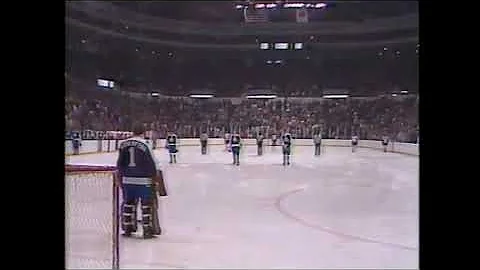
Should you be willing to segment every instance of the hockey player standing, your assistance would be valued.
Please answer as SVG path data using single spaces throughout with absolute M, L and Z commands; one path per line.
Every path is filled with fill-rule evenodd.
M 133 137 L 122 142 L 119 149 L 119 155 L 117 161 L 117 166 L 116 183 L 121 185 L 123 196 L 123 200 L 121 210 L 121 225 L 125 236 L 129 236 L 133 233 L 137 231 L 137 202 L 141 202 L 143 235 L 144 238 L 152 238 L 156 235 L 161 235 L 161 229 L 159 224 L 157 211 L 158 203 L 155 192 L 158 191 L 160 196 L 167 196 L 163 180 L 163 176 L 152 150 L 146 140 L 142 138 L 143 130 L 143 126 L 138 126 L 134 128 Z
M 264 137 L 262 133 L 263 132 L 259 132 L 257 135 L 256 139 L 257 147 L 257 155 L 260 156 L 263 154 L 263 143 Z
M 389 137 L 387 136 L 383 136 L 382 139 L 382 144 L 384 152 L 387 152 L 387 148 L 389 143 Z
M 358 147 L 358 136 L 354 135 L 353 135 L 351 140 L 352 148 L 352 153 L 354 153 L 355 152 L 357 147 Z
M 239 164 L 239 157 L 241 145 L 241 138 L 239 134 L 233 134 L 230 139 L 230 146 L 233 156 L 233 164 L 238 166 Z
M 200 136 L 201 149 L 201 153 L 202 155 L 206 155 L 207 151 L 208 134 L 204 132 Z
M 152 139 L 152 149 L 155 150 L 157 146 L 157 138 L 154 133 L 154 137 Z
M 80 151 L 81 143 L 80 133 L 76 132 L 73 132 L 72 135 L 72 140 L 73 154 L 75 155 L 79 155 Z
M 320 156 L 321 152 L 321 143 L 322 141 L 321 132 L 316 132 L 313 136 L 313 140 L 315 148 L 315 152 L 314 155 L 316 156 Z
M 170 161 L 169 160 L 170 165 L 172 163 L 177 163 L 176 156 L 178 151 L 177 148 L 177 138 L 176 134 L 172 133 L 169 133 L 167 137 L 166 144 L 165 148 L 166 147 L 168 149 Z
M 229 133 L 225 133 L 224 137 L 225 147 L 225 151 L 229 151 L 231 134 Z
M 151 138 L 150 138 L 152 142 L 152 149 L 154 150 L 156 149 L 157 139 L 157 132 L 155 131 L 151 131 Z
M 283 165 L 290 165 L 290 161 L 291 149 L 292 138 L 291 134 L 287 132 L 282 137 L 282 143 L 283 161 Z

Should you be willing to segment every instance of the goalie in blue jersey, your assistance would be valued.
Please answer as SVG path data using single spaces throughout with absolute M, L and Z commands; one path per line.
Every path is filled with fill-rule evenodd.
M 117 169 L 116 182 L 122 187 L 123 200 L 121 208 L 121 226 L 125 236 L 130 236 L 137 231 L 137 204 L 141 203 L 141 220 L 144 238 L 151 238 L 161 234 L 161 230 L 158 218 L 158 208 L 157 191 L 159 196 L 167 196 L 162 172 L 150 146 L 143 137 L 143 126 L 139 125 L 134 128 L 133 137 L 126 140 L 121 143 L 119 149 L 119 155 L 117 161 Z

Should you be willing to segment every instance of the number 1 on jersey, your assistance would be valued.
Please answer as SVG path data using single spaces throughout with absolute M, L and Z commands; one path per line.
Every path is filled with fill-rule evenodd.
M 133 147 L 129 147 L 129 165 L 127 166 L 131 167 L 135 167 L 136 166 L 135 159 L 135 148 Z

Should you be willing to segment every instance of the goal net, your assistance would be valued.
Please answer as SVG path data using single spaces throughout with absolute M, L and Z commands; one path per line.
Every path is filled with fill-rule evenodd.
M 65 165 L 65 226 L 66 232 L 65 239 L 66 269 L 119 269 L 119 204 L 120 196 L 119 189 L 114 180 L 114 172 L 115 168 L 110 166 L 87 166 Z

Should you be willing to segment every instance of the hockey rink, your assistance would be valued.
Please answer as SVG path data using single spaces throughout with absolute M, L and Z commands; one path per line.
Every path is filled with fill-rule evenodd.
M 192 269 L 233 268 L 275 269 L 288 268 L 398 268 L 407 269 L 418 268 L 419 256 L 419 157 L 360 148 L 353 154 L 350 147 L 325 147 L 320 157 L 313 156 L 314 147 L 294 146 L 290 166 L 282 166 L 281 148 L 264 147 L 264 156 L 256 156 L 256 146 L 247 146 L 241 153 L 240 166 L 232 166 L 232 156 L 220 146 L 211 146 L 207 155 L 200 155 L 200 147 L 180 147 L 176 164 L 168 164 L 168 155 L 165 149 L 154 150 L 163 170 L 169 195 L 160 199 L 159 213 L 163 234 L 156 239 L 120 238 L 120 268 Z M 104 224 L 111 219 L 111 188 L 104 178 L 90 180 L 81 188 L 65 183 L 71 193 L 67 198 L 67 231 L 66 256 L 67 268 L 111 268 L 111 223 Z M 66 157 L 66 164 L 97 165 L 115 165 L 117 152 Z

